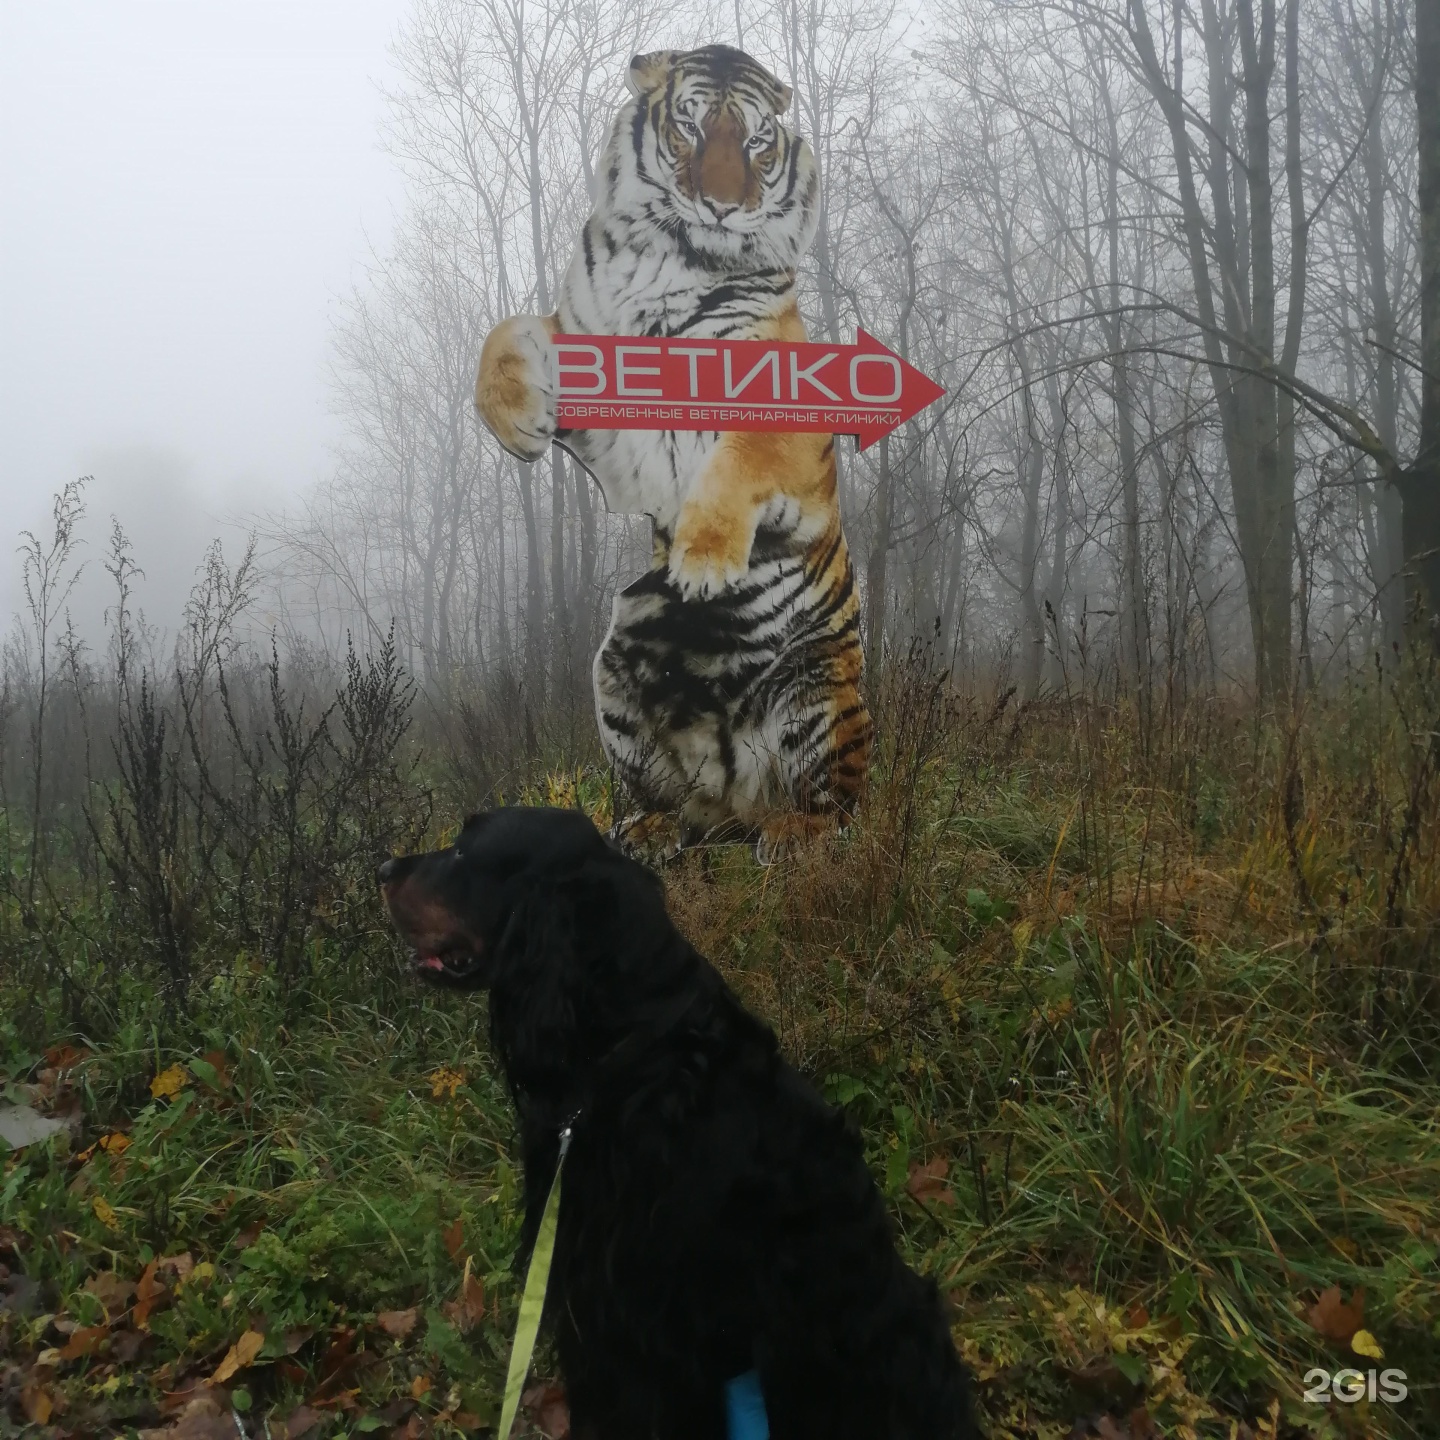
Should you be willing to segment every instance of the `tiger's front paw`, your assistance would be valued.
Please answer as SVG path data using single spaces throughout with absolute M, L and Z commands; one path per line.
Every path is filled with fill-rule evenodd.
M 551 356 L 550 330 L 542 317 L 517 316 L 504 321 L 491 332 L 483 347 L 476 384 L 476 405 L 483 420 L 505 449 L 523 460 L 534 461 L 544 454 L 556 431 L 556 382 Z
M 671 545 L 668 564 L 668 577 L 683 599 L 690 600 L 711 598 L 739 584 L 748 573 L 748 547 L 743 551 L 734 543 L 726 543 L 721 537 L 702 534 L 690 538 L 682 530 Z

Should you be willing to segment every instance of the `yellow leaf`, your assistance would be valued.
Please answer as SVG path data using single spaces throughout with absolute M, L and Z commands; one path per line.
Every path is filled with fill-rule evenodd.
M 466 1082 L 466 1071 L 462 1068 L 453 1069 L 443 1065 L 428 1077 L 431 1083 L 433 1096 L 439 1098 L 444 1092 L 448 1091 L 450 1098 L 454 1098 L 458 1088 Z
M 1382 1349 L 1372 1333 L 1365 1329 L 1361 1329 L 1356 1331 L 1351 1340 L 1351 1348 L 1355 1353 L 1372 1359 L 1379 1360 L 1384 1358 Z
M 210 1262 L 202 1262 L 193 1267 L 177 1284 L 177 1290 L 183 1288 L 185 1284 L 207 1282 L 213 1279 L 216 1273 L 214 1265 Z
M 21 1402 L 27 1416 L 34 1425 L 45 1425 L 53 1412 L 53 1402 L 49 1393 L 45 1387 L 31 1384 L 22 1391 Z
M 235 1375 L 239 1370 L 247 1367 L 255 1360 L 264 1344 L 264 1335 L 258 1331 L 248 1330 L 229 1349 L 211 1378 L 211 1384 L 223 1384 Z
M 131 1137 L 121 1132 L 116 1132 L 101 1136 L 97 1143 L 101 1150 L 114 1155 L 121 1155 L 132 1144 Z
M 92 1198 L 92 1209 L 97 1219 L 106 1227 L 112 1230 L 119 1230 L 119 1219 L 114 1209 L 103 1196 L 97 1195 Z
M 1012 930 L 1012 937 L 1017 952 L 1023 956 L 1033 934 L 1033 924 L 1026 919 L 1016 923 Z
M 412 1398 L 419 1402 L 432 1387 L 432 1383 L 429 1377 L 421 1375 L 414 1378 L 411 1387 Z
M 173 1098 L 190 1083 L 190 1076 L 187 1070 L 178 1064 L 174 1064 L 155 1076 L 150 1085 L 151 1096 L 155 1098 Z

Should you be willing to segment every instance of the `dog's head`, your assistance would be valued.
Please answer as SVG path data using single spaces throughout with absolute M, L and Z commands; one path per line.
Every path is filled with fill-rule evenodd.
M 413 952 L 412 965 L 423 979 L 458 990 L 490 989 L 492 1028 L 512 1083 L 533 1091 L 544 1072 L 572 1071 L 640 1022 L 655 996 L 674 989 L 685 950 L 668 918 L 659 877 L 609 844 L 580 811 L 506 806 L 469 817 L 453 845 L 437 851 L 397 857 L 382 864 L 376 875 L 394 923 Z

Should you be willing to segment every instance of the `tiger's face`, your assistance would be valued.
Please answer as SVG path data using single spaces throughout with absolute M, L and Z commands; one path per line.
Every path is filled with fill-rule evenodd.
M 633 97 L 617 119 L 607 175 L 616 201 L 638 201 L 663 229 L 682 227 L 691 247 L 710 256 L 793 266 L 811 242 L 818 212 L 818 177 L 811 148 L 778 120 L 791 98 L 791 90 L 743 52 L 717 44 L 690 52 L 661 51 L 633 57 L 628 80 Z

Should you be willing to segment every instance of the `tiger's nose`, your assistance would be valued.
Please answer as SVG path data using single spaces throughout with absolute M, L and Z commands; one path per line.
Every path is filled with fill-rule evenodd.
M 377 867 L 376 874 L 377 883 L 382 886 L 388 884 L 394 877 L 397 867 L 397 861 L 393 858 L 384 862 Z

